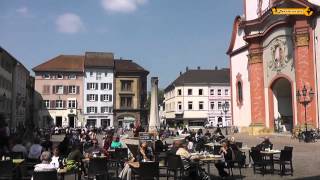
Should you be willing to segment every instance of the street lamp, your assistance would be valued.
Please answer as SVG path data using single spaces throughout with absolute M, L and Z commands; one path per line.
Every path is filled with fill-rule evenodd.
M 315 93 L 313 91 L 311 87 L 309 90 L 308 90 L 305 85 L 304 85 L 302 89 L 303 90 L 297 90 L 297 96 L 296 94 L 299 103 L 303 105 L 305 109 L 305 129 L 307 135 L 307 113 L 306 108 L 308 104 L 312 101 Z M 309 91 L 309 95 L 308 93 Z
M 226 129 L 226 135 L 228 135 L 228 130 L 227 127 L 228 129 L 228 124 L 226 120 L 226 115 L 229 110 L 229 104 L 226 100 L 224 104 L 222 104 L 222 109 L 225 114 Z

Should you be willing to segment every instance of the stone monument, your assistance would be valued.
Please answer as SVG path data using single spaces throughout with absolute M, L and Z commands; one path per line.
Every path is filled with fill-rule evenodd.
M 151 77 L 151 101 L 150 108 L 149 123 L 149 127 L 148 131 L 151 133 L 157 133 L 160 128 L 160 121 L 158 109 L 158 77 Z

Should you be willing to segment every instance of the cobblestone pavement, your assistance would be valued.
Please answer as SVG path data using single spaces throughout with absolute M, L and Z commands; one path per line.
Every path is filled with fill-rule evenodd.
M 280 176 L 279 173 L 279 165 L 275 165 L 275 170 L 276 170 L 274 174 L 267 174 L 263 176 L 260 174 L 253 174 L 253 168 L 246 168 L 242 169 L 243 179 L 257 179 L 261 180 L 282 179 L 291 179 L 320 180 L 320 141 L 315 143 L 308 143 L 300 142 L 296 139 L 292 139 L 288 136 L 277 135 L 273 135 L 269 136 L 271 141 L 274 145 L 274 149 L 283 149 L 284 146 L 293 146 L 293 159 L 294 175 Z M 262 136 L 249 136 L 245 134 L 234 134 L 236 141 L 241 141 L 245 145 L 249 147 L 253 146 L 257 144 L 262 141 Z M 211 165 L 210 172 L 212 175 L 212 179 L 221 179 L 217 177 L 218 173 L 214 166 L 215 165 Z M 234 173 L 235 177 L 231 177 L 228 179 L 241 179 L 239 175 L 239 169 L 234 169 Z M 63 136 L 53 136 L 53 141 L 58 142 L 62 140 Z M 71 177 L 66 177 L 67 180 L 75 179 Z M 165 180 L 167 178 L 160 178 L 161 180 Z M 98 138 L 101 139 L 101 137 Z

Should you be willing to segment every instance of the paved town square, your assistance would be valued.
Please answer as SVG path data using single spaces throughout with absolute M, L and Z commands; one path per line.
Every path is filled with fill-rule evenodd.
M 319 179 L 320 177 L 319 169 L 320 159 L 316 154 L 320 154 L 320 142 L 312 143 L 308 143 L 300 142 L 296 139 L 292 139 L 289 135 L 280 135 L 277 134 L 269 136 L 271 140 L 274 145 L 274 149 L 283 149 L 284 146 L 294 146 L 293 155 L 293 165 L 294 171 L 293 176 L 289 175 L 281 176 L 279 174 L 279 167 L 277 164 L 275 167 L 276 171 L 272 175 L 271 173 L 264 175 L 259 174 L 253 175 L 253 169 L 250 167 L 243 168 L 242 171 L 243 179 L 250 179 L 248 180 L 260 179 L 265 180 L 278 179 L 315 180 Z M 237 140 L 242 142 L 249 147 L 254 146 L 261 142 L 264 136 L 249 136 L 246 134 L 239 133 L 231 135 Z M 210 170 L 213 179 L 222 179 L 218 175 L 216 168 L 212 164 Z M 239 175 L 239 170 L 235 168 L 234 171 L 234 177 L 230 177 L 226 179 L 242 179 Z M 62 135 L 57 136 L 53 136 L 53 141 L 57 143 L 63 139 Z M 73 176 L 67 176 L 66 179 L 70 180 L 74 178 Z M 102 136 L 99 136 L 99 139 L 102 139 Z M 247 164 L 249 162 L 247 158 Z M 167 179 L 165 178 L 159 178 L 162 179 Z

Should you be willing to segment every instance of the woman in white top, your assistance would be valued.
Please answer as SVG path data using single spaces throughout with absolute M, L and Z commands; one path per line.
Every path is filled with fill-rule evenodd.
M 54 148 L 53 152 L 53 156 L 52 156 L 50 164 L 52 165 L 57 169 L 58 169 L 60 164 L 59 159 L 61 160 L 59 156 L 59 150 L 56 146 L 56 148 Z
M 51 155 L 50 152 L 46 151 L 42 153 L 40 158 L 41 162 L 40 164 L 35 165 L 35 167 L 34 171 L 50 171 L 55 170 L 55 167 L 51 164 L 50 163 L 51 159 Z

